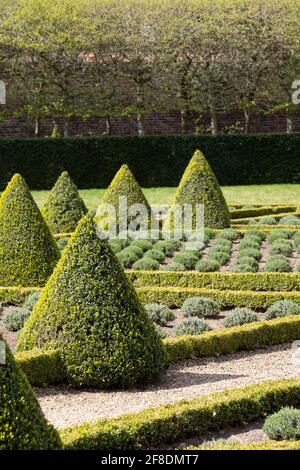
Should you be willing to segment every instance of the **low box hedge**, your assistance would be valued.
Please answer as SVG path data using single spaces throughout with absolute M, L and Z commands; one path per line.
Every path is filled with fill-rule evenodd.
M 283 212 L 288 213 L 295 212 L 298 206 L 293 205 L 289 206 L 282 205 L 280 206 L 266 206 L 251 208 L 239 209 L 231 210 L 230 213 L 232 219 L 238 219 L 256 217 L 267 215 L 279 214 Z
M 48 385 L 66 382 L 63 366 L 61 362 L 60 355 L 57 350 L 46 350 L 32 349 L 34 350 L 15 353 L 15 358 L 22 370 L 26 375 L 31 385 L 38 386 L 46 386 Z
M 257 229 L 261 230 L 267 234 L 274 230 L 275 229 L 283 229 L 287 230 L 292 234 L 295 232 L 300 230 L 300 226 L 298 225 L 283 225 L 279 224 L 275 225 L 253 224 L 239 224 L 234 220 L 232 223 L 231 227 L 236 229 L 237 230 L 241 233 L 245 234 L 249 230 Z
M 232 223 L 240 225 L 247 224 L 250 222 L 248 221 L 253 221 L 258 222 L 262 216 L 255 216 L 253 217 L 247 217 L 232 219 Z M 274 219 L 278 221 L 282 218 L 288 216 L 295 215 L 290 213 L 292 212 L 281 212 L 283 213 L 274 214 L 270 214 Z M 273 225 L 271 226 L 274 228 L 277 226 Z M 293 227 L 296 227 L 294 224 Z
M 288 343 L 300 339 L 300 315 L 294 315 L 285 317 L 251 323 L 240 326 L 215 330 L 204 333 L 198 336 L 187 336 L 187 335 L 164 339 L 167 357 L 169 364 L 192 358 L 217 356 L 234 353 L 241 350 L 253 350 L 279 344 Z
M 255 273 L 210 272 L 205 273 L 192 271 L 186 272 L 156 271 L 129 271 L 125 272 L 136 287 L 154 286 L 163 287 L 171 287 L 184 288 L 188 287 L 195 288 L 205 288 L 223 290 L 244 290 L 242 289 L 257 291 L 300 291 L 300 273 L 269 273 L 265 272 Z
M 244 450 L 251 451 L 266 450 L 279 451 L 300 450 L 300 440 L 292 441 L 284 441 L 266 440 L 268 441 L 253 443 L 229 443 L 209 445 L 191 446 L 184 449 L 190 451 L 196 450 L 207 451 L 221 451 Z
M 66 450 L 127 450 L 156 448 L 165 444 L 175 443 L 187 438 L 198 436 L 205 432 L 219 430 L 231 426 L 245 425 L 246 423 L 255 421 L 285 406 L 300 406 L 300 380 L 282 380 L 280 381 L 271 381 L 236 389 L 231 389 L 178 402 L 111 419 L 102 419 L 61 430 L 60 435 Z
M 23 302 L 28 295 L 35 292 L 40 290 L 40 288 L 38 287 L 2 287 L 1 285 L 0 290 L 0 302 L 3 303 L 8 303 L 19 304 Z
M 235 327 L 215 330 L 196 336 L 191 336 L 187 335 L 170 338 L 163 340 L 168 363 L 172 364 L 191 358 L 216 356 L 233 353 L 242 350 L 253 350 L 266 347 L 277 344 L 283 344 L 296 340 L 300 338 L 300 314 L 286 317 L 262 321 Z M 16 352 L 15 357 L 21 368 L 27 376 L 29 381 L 32 385 L 42 386 L 56 383 L 65 382 L 65 377 L 58 350 L 51 351 L 35 349 L 27 352 Z
M 216 301 L 224 309 L 229 308 L 246 306 L 255 310 L 265 309 L 279 300 L 289 300 L 300 303 L 300 292 L 293 291 L 287 292 L 280 292 L 276 291 L 272 292 L 267 291 L 235 290 L 221 290 L 205 288 L 199 288 L 183 287 L 179 288 L 173 287 L 143 286 L 145 287 L 137 287 L 137 292 L 142 303 L 163 303 L 169 306 L 179 308 L 186 299 L 193 296 L 201 296 L 208 297 Z

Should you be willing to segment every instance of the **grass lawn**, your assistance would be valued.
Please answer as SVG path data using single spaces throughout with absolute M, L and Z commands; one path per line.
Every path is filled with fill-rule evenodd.
M 300 184 L 276 184 L 272 185 L 261 185 L 239 186 L 229 186 L 221 188 L 229 205 L 239 204 L 244 205 L 260 204 L 264 205 L 273 204 L 296 204 L 300 203 Z M 169 204 L 176 188 L 165 188 L 145 188 L 144 192 L 150 204 Z M 104 189 L 90 189 L 88 190 L 80 190 L 81 195 L 89 209 L 93 209 L 97 207 Z M 42 206 L 49 191 L 33 191 L 32 193 L 38 205 Z

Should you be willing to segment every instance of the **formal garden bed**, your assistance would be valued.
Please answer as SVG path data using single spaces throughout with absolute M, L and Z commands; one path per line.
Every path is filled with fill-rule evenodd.
M 1 288 L 0 333 L 14 354 L 7 351 L 15 374 L 26 388 L 28 384 L 20 373 L 20 368 L 34 388 L 36 397 L 30 406 L 41 406 L 39 426 L 52 435 L 50 446 L 71 448 L 124 449 L 145 447 L 156 448 L 189 444 L 202 445 L 201 435 L 213 431 L 210 444 L 215 445 L 219 430 L 225 435 L 227 427 L 256 422 L 274 410 L 299 404 L 294 392 L 298 387 L 299 368 L 292 360 L 292 342 L 300 338 L 300 281 L 299 264 L 300 240 L 297 225 L 283 229 L 277 227 L 237 229 L 230 227 L 230 212 L 216 180 L 202 154 L 196 151 L 174 196 L 174 205 L 184 197 L 188 179 L 201 186 L 202 177 L 211 178 L 212 185 L 209 193 L 212 205 L 206 215 L 209 227 L 205 229 L 203 243 L 187 234 L 180 240 L 139 239 L 129 232 L 124 236 L 106 241 L 97 235 L 102 219 L 94 212 L 88 212 L 70 176 L 65 172 L 61 175 L 40 212 L 21 176 L 15 175 L 0 199 L 1 230 L 0 241 L 5 247 L 5 257 L 0 261 Z M 138 201 L 151 208 L 129 168 L 123 165 L 103 197 L 103 201 L 118 204 L 117 195 L 127 191 L 132 203 Z M 245 385 L 250 385 L 249 411 L 234 412 L 235 395 L 249 397 Z M 226 416 L 218 421 L 219 400 L 227 407 Z M 173 224 L 169 211 L 161 221 L 161 231 L 168 224 Z M 292 381 L 266 385 L 265 380 L 288 378 Z M 263 398 L 255 413 L 250 412 L 259 395 Z M 201 406 L 208 413 L 210 425 L 201 418 Z M 186 420 L 185 412 L 196 417 L 194 424 Z M 155 434 L 156 425 L 161 429 L 166 426 L 167 432 Z M 55 427 L 45 428 L 44 416 Z M 48 444 L 41 442 L 30 445 L 46 448 Z M 266 210 L 281 211 L 274 206 Z M 269 402 L 269 386 L 273 399 Z M 276 401 L 277 386 L 281 390 Z M 246 211 L 245 206 L 234 211 Z

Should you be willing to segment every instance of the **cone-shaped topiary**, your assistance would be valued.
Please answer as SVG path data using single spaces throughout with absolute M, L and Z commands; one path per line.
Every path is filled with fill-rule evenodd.
M 118 171 L 102 197 L 98 209 L 96 219 L 98 223 L 101 223 L 101 218 L 99 215 L 99 210 L 103 204 L 109 204 L 115 207 L 117 227 L 119 223 L 120 197 L 127 197 L 127 207 L 133 206 L 135 204 L 140 204 L 144 206 L 147 212 L 146 218 L 148 218 L 150 214 L 150 206 L 143 193 L 138 183 L 127 165 L 125 163 Z M 131 216 L 128 213 L 127 218 L 127 222 L 128 226 L 135 218 L 135 215 Z
M 226 202 L 220 187 L 212 169 L 202 153 L 198 149 L 190 161 L 182 177 L 173 199 L 172 205 L 179 204 L 190 204 L 196 207 L 196 204 L 204 204 L 204 217 L 205 227 L 216 228 L 224 228 L 230 226 L 230 213 Z M 164 229 L 170 227 L 172 217 L 169 213 L 164 225 Z M 195 218 L 196 211 L 192 214 Z
M 82 199 L 79 195 L 77 187 L 66 170 L 64 171 L 57 180 L 44 205 L 41 212 L 52 233 L 73 232 L 82 216 L 87 213 L 87 209 Z
M 1 348 L 0 374 L 0 450 L 45 450 L 60 449 L 62 445 L 58 434 L 53 427 L 46 422 L 41 409 L 32 389 L 24 375 L 15 361 L 8 347 L 0 334 Z
M 44 285 L 57 262 L 60 256 L 56 243 L 37 206 L 33 199 L 25 182 L 19 174 L 15 174 L 0 198 L 0 285 L 5 286 L 39 286 Z
M 138 299 L 135 290 L 128 280 L 107 241 L 98 238 L 95 221 L 88 214 L 79 223 L 61 259 L 44 289 L 29 319 L 21 332 L 18 346 L 18 350 L 29 350 L 35 347 L 60 349 L 69 382 L 75 386 L 90 386 L 104 388 L 111 386 L 125 387 L 157 378 L 164 369 L 164 355 L 161 343 L 157 336 L 153 326 Z

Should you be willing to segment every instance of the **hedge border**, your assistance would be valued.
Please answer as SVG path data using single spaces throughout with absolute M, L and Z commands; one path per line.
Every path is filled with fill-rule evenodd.
M 41 287 L 6 287 L 0 286 L 0 302 L 7 303 L 14 303 L 18 304 L 23 302 L 29 294 L 31 294 L 35 292 L 40 291 Z
M 206 273 L 191 271 L 178 272 L 164 271 L 141 271 L 127 270 L 126 273 L 130 280 L 134 283 L 135 287 L 142 287 L 149 286 L 187 288 L 205 288 L 223 290 L 242 290 L 246 287 L 246 290 L 263 291 L 300 291 L 300 273 L 270 273 L 266 272 L 252 273 L 216 272 L 204 272 Z
M 106 188 L 120 167 L 124 162 L 130 167 L 142 187 L 176 187 L 185 168 L 196 149 L 201 149 L 212 167 L 221 185 L 285 183 L 300 183 L 299 145 L 300 139 L 299 133 L 291 134 L 217 135 L 162 135 L 110 137 L 65 138 L 11 139 L 0 139 L 0 159 L 1 188 L 11 179 L 12 173 L 18 172 L 22 174 L 31 189 L 44 189 L 51 188 L 62 171 L 68 170 L 78 188 Z
M 286 440 L 280 441 L 268 440 L 263 442 L 257 443 L 244 444 L 240 443 L 217 444 L 209 446 L 202 445 L 198 446 L 188 446 L 183 450 L 192 451 L 221 451 L 244 450 L 252 451 L 263 450 L 286 451 L 293 450 L 300 450 L 300 440 L 296 440 L 290 441 Z
M 257 207 L 250 209 L 242 209 L 244 208 L 232 210 L 230 211 L 231 219 L 236 219 L 249 218 L 258 216 L 271 215 L 279 214 L 283 212 L 290 213 L 296 212 L 298 206 L 294 205 L 280 205 L 276 206 L 267 206 Z
M 281 224 L 275 225 L 245 224 L 240 224 L 232 223 L 231 227 L 236 229 L 237 230 L 242 234 L 246 234 L 248 230 L 258 229 L 266 233 L 270 233 L 272 231 L 276 229 L 284 229 L 290 231 L 291 233 L 295 233 L 296 231 L 300 231 L 300 225 L 279 225 Z
M 44 350 L 34 349 L 30 351 L 20 352 L 16 352 L 14 356 L 17 362 L 27 377 L 31 385 L 44 387 L 48 385 L 52 385 L 66 382 L 66 378 L 60 356 L 59 351 L 55 350 Z
M 164 342 L 166 350 L 168 363 L 173 364 L 188 359 L 203 357 L 211 357 L 230 354 L 240 351 L 250 351 L 275 345 L 289 343 L 300 338 L 300 315 L 293 315 L 286 317 L 260 321 L 251 323 L 244 325 L 235 327 L 218 329 L 193 336 L 187 335 L 164 339 Z
M 257 222 L 260 220 L 261 216 L 256 216 L 258 217 L 247 217 L 236 219 L 231 219 L 231 223 L 235 223 L 236 224 L 241 225 L 249 223 L 249 221 L 253 221 Z M 285 213 L 271 214 L 268 216 L 274 217 L 275 220 L 278 221 L 283 217 L 288 216 L 295 215 L 299 216 L 300 215 L 295 213 L 289 212 L 283 212 Z M 297 225 L 293 225 L 293 227 L 297 227 Z M 275 225 L 272 226 L 275 227 Z
M 140 299 L 144 303 L 160 302 L 169 306 L 180 307 L 186 298 L 193 296 L 203 296 L 208 297 L 216 301 L 221 308 L 227 308 L 247 306 L 256 310 L 265 309 L 277 301 L 282 300 L 289 300 L 300 303 L 300 292 L 291 291 L 289 292 L 262 292 L 242 290 L 227 290 L 219 291 L 215 289 L 201 288 L 182 288 L 170 287 L 146 286 L 136 288 Z
M 241 350 L 253 350 L 279 344 L 289 343 L 300 338 L 300 316 L 294 314 L 293 316 L 261 321 L 241 326 L 220 329 L 193 336 L 187 335 L 171 338 L 166 338 L 163 342 L 166 352 L 167 361 L 169 365 L 177 363 L 183 360 L 201 357 L 211 357 L 234 353 Z M 24 371 L 32 385 L 44 386 L 46 385 L 65 382 L 65 377 L 63 367 L 60 360 L 59 351 L 55 350 L 50 351 L 35 349 L 31 351 L 15 353 L 15 357 L 21 368 Z
M 283 406 L 300 406 L 300 380 L 294 380 L 270 381 L 237 389 L 231 389 L 178 402 L 144 410 L 140 412 L 110 419 L 101 419 L 90 423 L 86 423 L 61 430 L 60 433 L 65 449 L 72 450 L 127 450 L 156 448 L 165 444 L 175 443 L 183 439 L 231 426 L 244 425 L 249 422 L 255 421 L 278 410 Z

